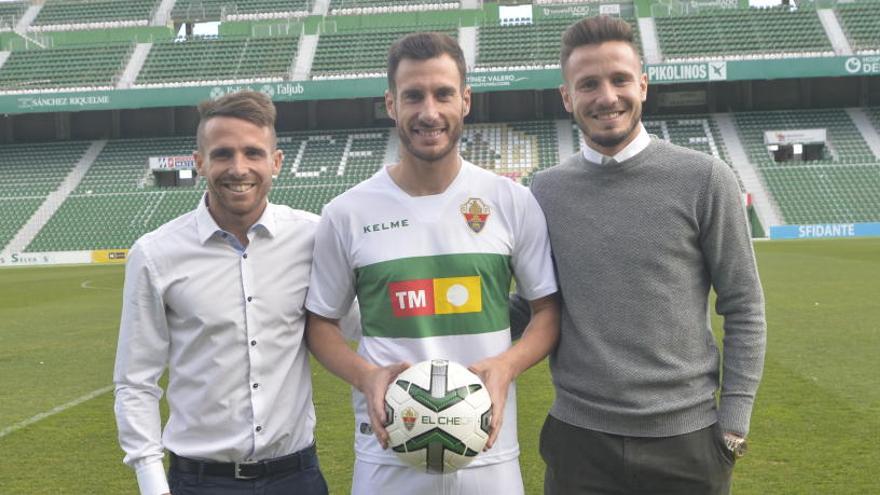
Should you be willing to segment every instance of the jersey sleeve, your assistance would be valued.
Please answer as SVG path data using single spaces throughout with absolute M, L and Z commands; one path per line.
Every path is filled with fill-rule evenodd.
M 514 224 L 514 242 L 512 258 L 512 264 L 517 287 L 517 293 L 527 300 L 533 300 L 553 294 L 558 290 L 552 262 L 549 238 L 546 221 L 542 210 L 531 192 L 523 188 L 521 193 L 518 222 Z
M 313 313 L 327 318 L 342 319 L 349 311 L 355 296 L 354 271 L 351 265 L 348 246 L 339 233 L 330 214 L 325 214 L 317 226 L 309 291 L 306 302 L 306 308 Z

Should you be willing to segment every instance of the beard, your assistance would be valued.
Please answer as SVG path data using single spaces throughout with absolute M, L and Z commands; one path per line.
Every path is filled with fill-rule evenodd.
M 448 141 L 445 146 L 438 150 L 432 149 L 428 150 L 418 148 L 413 142 L 410 132 L 406 130 L 399 123 L 397 129 L 400 140 L 407 152 L 423 162 L 434 162 L 446 157 L 451 153 L 456 152 L 462 132 L 463 126 L 463 120 L 452 124 L 448 125 L 446 132 Z
M 596 144 L 605 148 L 614 148 L 631 137 L 641 121 L 641 111 L 639 109 L 633 113 L 629 126 L 625 129 L 615 133 L 607 134 L 600 131 L 593 132 L 586 123 L 579 113 L 574 112 L 574 119 L 588 141 Z

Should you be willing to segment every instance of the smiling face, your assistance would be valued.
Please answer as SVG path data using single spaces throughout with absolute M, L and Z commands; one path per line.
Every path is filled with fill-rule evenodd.
M 612 156 L 621 150 L 638 135 L 643 103 L 647 94 L 647 75 L 642 72 L 639 58 L 630 44 L 620 41 L 610 41 L 599 44 L 581 45 L 572 51 L 563 71 L 565 81 L 560 90 L 566 110 L 573 114 L 575 120 L 583 132 L 589 146 L 607 156 Z
M 201 132 L 201 147 L 194 155 L 197 172 L 207 180 L 209 210 L 219 226 L 225 230 L 234 232 L 243 227 L 247 229 L 258 220 L 265 208 L 273 176 L 280 172 L 283 155 L 280 150 L 275 149 L 274 132 L 268 127 L 260 127 L 245 120 L 233 117 L 217 116 L 205 122 Z
M 471 93 L 469 86 L 462 88 L 461 75 L 455 61 L 448 55 L 444 54 L 438 57 L 422 60 L 403 58 L 397 67 L 394 92 L 386 91 L 385 98 L 387 112 L 395 120 L 402 145 L 401 156 L 403 161 L 416 161 L 424 163 L 433 163 L 457 157 L 457 146 L 462 133 L 463 121 L 470 109 Z

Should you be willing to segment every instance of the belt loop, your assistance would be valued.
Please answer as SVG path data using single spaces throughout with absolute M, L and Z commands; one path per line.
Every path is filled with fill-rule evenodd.
M 198 473 L 198 482 L 200 485 L 203 481 L 203 476 L 205 467 L 205 463 L 201 462 L 197 465 L 199 466 Z

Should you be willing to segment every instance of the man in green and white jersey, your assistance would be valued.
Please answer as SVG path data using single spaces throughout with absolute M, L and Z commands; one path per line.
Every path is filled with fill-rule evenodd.
M 306 308 L 311 312 L 307 333 L 308 347 L 327 368 L 354 386 L 356 460 L 352 494 L 403 493 L 522 494 L 523 488 L 518 462 L 514 378 L 548 354 L 557 344 L 559 322 L 557 292 L 544 216 L 528 189 L 463 160 L 457 152 L 465 115 L 470 110 L 471 90 L 465 84 L 465 60 L 456 40 L 437 33 L 417 33 L 398 40 L 389 50 L 388 87 L 385 97 L 388 113 L 396 122 L 401 142 L 400 160 L 327 204 L 317 231 L 313 266 Z M 384 396 L 390 381 L 409 364 L 436 357 L 460 362 L 481 376 L 494 403 L 488 446 L 466 469 L 443 475 L 428 474 L 405 466 L 386 446 Z M 508 311 L 508 293 L 512 277 L 516 277 L 518 293 L 531 302 L 533 319 L 520 340 L 511 346 Z M 363 333 L 357 354 L 348 347 L 337 324 L 356 295 L 361 309 Z

